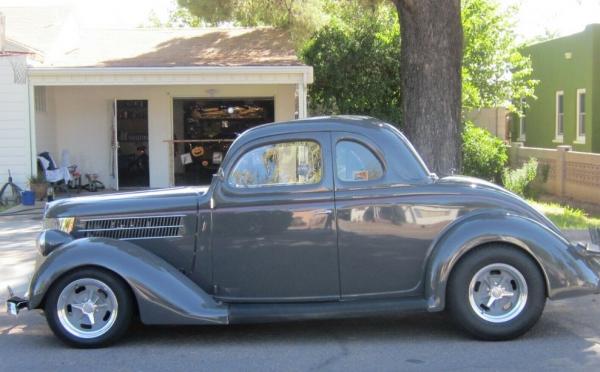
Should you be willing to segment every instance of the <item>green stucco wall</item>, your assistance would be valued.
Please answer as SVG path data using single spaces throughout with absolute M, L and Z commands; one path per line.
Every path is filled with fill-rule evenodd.
M 531 57 L 533 70 L 533 78 L 539 81 L 535 93 L 538 99 L 531 99 L 527 101 L 529 107 L 526 111 L 526 146 L 553 148 L 561 144 L 573 146 L 574 151 L 588 151 L 600 152 L 600 24 L 588 25 L 583 32 L 565 37 L 551 40 L 526 47 L 522 52 Z M 586 136 L 585 144 L 576 143 L 577 101 L 577 89 L 586 89 L 586 118 L 585 122 Z M 564 91 L 564 130 L 563 143 L 555 142 L 556 111 L 556 91 Z M 512 132 L 511 136 L 514 142 L 518 139 L 518 118 L 513 118 Z M 570 52 L 570 58 L 565 57 Z

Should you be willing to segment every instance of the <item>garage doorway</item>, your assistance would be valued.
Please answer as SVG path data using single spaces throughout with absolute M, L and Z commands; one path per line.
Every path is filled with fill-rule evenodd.
M 258 125 L 274 121 L 274 98 L 224 99 L 203 99 L 183 98 L 173 100 L 173 124 L 174 168 L 174 180 L 176 186 L 193 185 L 209 185 L 213 175 L 218 169 L 229 147 L 236 137 L 246 130 Z
M 116 132 L 118 176 L 118 185 L 119 189 L 125 187 L 149 187 L 149 180 L 148 131 L 148 100 L 116 100 Z

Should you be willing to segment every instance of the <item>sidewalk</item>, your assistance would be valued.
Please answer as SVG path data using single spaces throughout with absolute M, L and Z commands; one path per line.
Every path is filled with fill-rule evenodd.
M 8 294 L 6 289 L 9 284 L 16 294 L 23 295 L 27 288 L 29 277 L 32 273 L 36 254 L 35 245 L 35 240 L 42 228 L 41 226 L 43 209 L 41 207 L 30 210 L 22 208 L 12 208 L 10 212 L 21 211 L 22 215 L 6 216 L 0 216 L 0 300 L 4 300 Z

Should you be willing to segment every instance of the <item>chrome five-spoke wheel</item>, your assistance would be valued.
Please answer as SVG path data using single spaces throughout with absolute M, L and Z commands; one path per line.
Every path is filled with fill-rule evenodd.
M 484 320 L 495 323 L 500 323 L 508 321 L 518 316 L 524 308 L 527 301 L 527 297 L 528 293 L 526 281 L 522 274 L 514 267 L 510 265 L 499 263 L 495 263 L 486 266 L 476 273 L 470 283 L 469 288 L 469 302 L 474 312 Z
M 57 280 L 52 286 L 48 292 L 44 307 L 47 320 L 51 329 L 60 339 L 69 344 L 78 347 L 97 347 L 107 345 L 115 341 L 125 334 L 130 324 L 135 306 L 132 293 L 127 284 L 115 274 L 100 268 L 83 268 L 67 274 Z
M 83 278 L 75 281 L 63 289 L 59 296 L 57 306 L 58 317 L 61 324 L 68 332 L 77 337 L 84 338 L 94 338 L 105 334 L 113 325 L 117 317 L 118 311 L 118 302 L 114 293 L 111 288 L 104 283 L 96 279 L 88 278 Z
M 478 338 L 488 340 L 506 340 L 520 336 L 533 326 L 539 318 L 544 308 L 546 299 L 546 287 L 543 273 L 530 255 L 519 248 L 504 243 L 494 243 L 475 248 L 460 259 L 453 270 L 447 288 L 447 306 L 457 324 Z

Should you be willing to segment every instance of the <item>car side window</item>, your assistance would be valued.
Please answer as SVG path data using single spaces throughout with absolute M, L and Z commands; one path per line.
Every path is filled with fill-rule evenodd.
M 371 150 L 358 142 L 346 140 L 341 140 L 336 145 L 336 167 L 337 177 L 341 180 L 347 182 L 367 181 L 381 178 L 383 175 L 383 167 L 380 161 Z
M 322 154 L 320 145 L 314 141 L 295 141 L 291 142 L 283 142 L 266 145 L 250 150 L 240 157 L 230 173 L 228 180 L 229 185 L 238 188 L 251 188 L 265 186 L 280 186 L 318 184 L 321 180 L 322 174 Z

